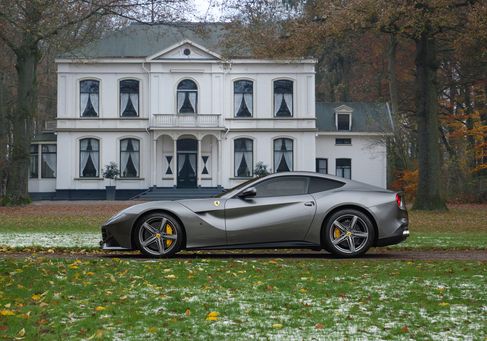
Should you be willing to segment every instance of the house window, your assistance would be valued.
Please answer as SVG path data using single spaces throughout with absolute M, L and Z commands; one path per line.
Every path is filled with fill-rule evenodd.
M 279 117 L 289 117 L 293 116 L 293 82 L 289 80 L 275 80 L 274 83 L 274 116 Z
M 181 81 L 178 85 L 177 90 L 177 105 L 178 113 L 183 114 L 192 114 L 197 113 L 197 108 L 198 92 L 196 84 L 194 81 L 187 79 Z
M 57 158 L 57 146 L 54 144 L 43 144 L 41 147 L 41 161 L 42 159 L 41 168 L 41 178 L 56 178 Z
M 274 140 L 274 168 L 275 172 L 284 172 L 293 170 L 293 140 L 288 138 L 281 138 Z
M 120 117 L 139 117 L 139 80 L 121 80 L 120 83 Z
M 335 144 L 338 145 L 351 145 L 352 143 L 351 138 L 336 138 L 336 140 Z
M 336 176 L 342 177 L 344 178 L 351 179 L 351 159 L 343 158 L 339 158 L 341 159 L 336 159 Z
M 252 117 L 253 113 L 253 82 L 248 80 L 239 80 L 234 82 L 234 113 L 235 117 Z
M 327 174 L 328 172 L 328 159 L 322 158 L 317 158 L 316 161 L 316 172 L 318 173 Z
M 32 178 L 38 178 L 38 156 L 39 158 L 38 151 L 38 145 L 36 144 L 31 144 L 30 147 L 30 164 L 29 177 Z
M 94 138 L 87 138 L 80 140 L 80 177 L 99 177 L 99 140 Z
M 120 140 L 120 157 L 121 171 L 120 173 L 121 177 L 139 177 L 140 157 L 140 144 L 139 140 L 130 138 Z
M 99 112 L 99 81 L 95 80 L 81 80 L 80 83 L 80 109 L 81 117 L 97 117 Z
M 336 120 L 337 130 L 343 130 L 347 131 L 351 130 L 351 114 L 336 114 Z
M 240 138 L 234 140 L 234 173 L 236 177 L 249 177 L 253 176 L 253 140 L 246 138 Z

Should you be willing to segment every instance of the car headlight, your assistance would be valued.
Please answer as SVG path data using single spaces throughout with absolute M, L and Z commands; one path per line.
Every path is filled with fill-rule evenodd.
M 109 224 L 123 217 L 127 214 L 126 211 L 127 210 L 122 210 L 110 218 L 106 221 L 105 225 Z

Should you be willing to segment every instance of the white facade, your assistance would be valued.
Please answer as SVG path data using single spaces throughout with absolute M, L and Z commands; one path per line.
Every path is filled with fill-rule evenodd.
M 316 171 L 316 158 L 327 158 L 329 174 L 335 174 L 335 159 L 340 158 L 352 158 L 352 179 L 386 187 L 386 151 L 384 146 L 372 143 L 373 137 L 354 133 L 352 145 L 335 145 L 335 137 L 343 137 L 347 132 L 333 134 L 317 132 L 315 109 L 315 60 L 260 60 L 250 59 L 224 60 L 217 54 L 199 45 L 186 40 L 145 58 L 58 59 L 57 168 L 56 179 L 48 179 L 49 185 L 43 185 L 44 179 L 30 179 L 29 188 L 30 192 L 46 192 L 56 190 L 86 190 L 103 189 L 110 183 L 102 177 L 102 167 L 114 161 L 123 169 L 128 167 L 128 154 L 133 165 L 130 176 L 121 177 L 116 184 L 118 189 L 146 189 L 152 186 L 163 187 L 231 187 L 253 176 L 252 172 L 257 162 L 261 161 L 274 171 L 278 168 L 299 171 Z M 138 95 L 135 99 L 121 90 L 123 80 L 138 80 Z M 252 81 L 252 89 L 239 97 L 234 86 L 238 80 Z M 138 117 L 122 117 L 120 112 L 127 108 L 127 97 L 135 105 Z M 235 117 L 239 107 L 237 100 L 244 98 L 251 117 Z M 292 81 L 292 91 L 281 95 L 276 80 Z M 277 106 L 285 102 L 289 107 L 290 117 L 276 116 Z M 121 148 L 127 148 L 128 138 L 137 151 L 122 155 Z M 88 98 L 96 113 L 96 117 L 83 117 L 89 105 Z M 99 91 L 87 89 L 85 80 L 97 81 Z M 197 89 L 182 90 L 184 80 L 191 80 Z M 180 113 L 188 102 L 195 113 Z M 242 138 L 249 139 L 243 144 L 235 141 Z M 237 144 L 246 151 L 235 151 Z

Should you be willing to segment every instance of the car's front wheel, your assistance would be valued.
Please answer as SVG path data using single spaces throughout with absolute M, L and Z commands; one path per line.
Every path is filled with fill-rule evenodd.
M 135 232 L 135 238 L 138 249 L 145 255 L 153 257 L 168 257 L 173 255 L 180 250 L 183 238 L 183 232 L 180 225 L 172 216 L 162 213 L 153 213 L 143 217 L 140 221 Z
M 373 242 L 375 237 L 375 231 L 371 220 L 363 213 L 357 210 L 347 209 L 336 212 L 328 218 L 324 228 L 324 239 L 325 249 L 333 254 L 344 257 L 354 257 L 362 255 L 369 249 Z

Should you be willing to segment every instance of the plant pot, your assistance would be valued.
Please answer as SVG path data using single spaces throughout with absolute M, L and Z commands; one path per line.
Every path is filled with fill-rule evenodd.
M 115 200 L 116 190 L 116 186 L 106 186 L 106 200 Z

